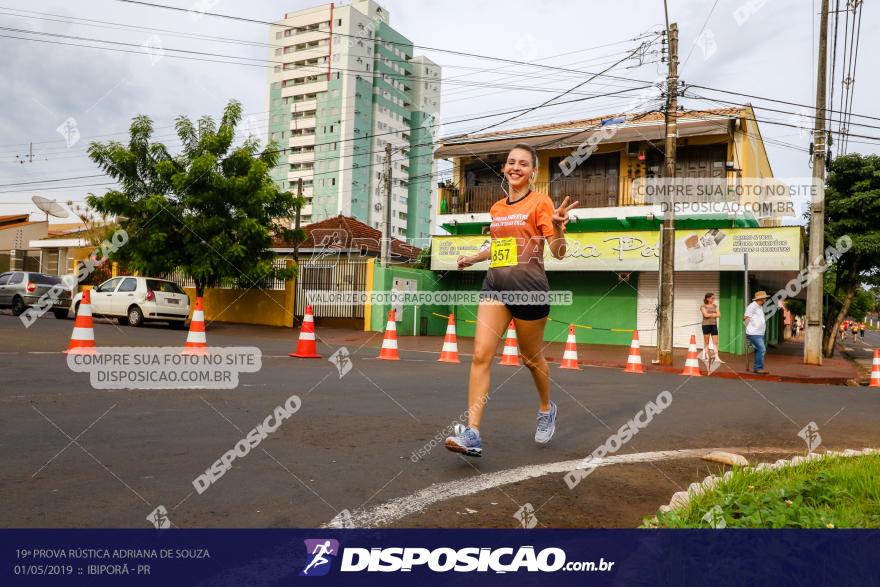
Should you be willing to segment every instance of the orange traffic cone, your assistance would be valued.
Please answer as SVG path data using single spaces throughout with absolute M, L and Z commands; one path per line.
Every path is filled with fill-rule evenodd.
M 499 365 L 520 366 L 519 355 L 518 351 L 517 338 L 514 321 L 511 319 L 507 332 L 502 354 L 502 358 Z
M 570 325 L 567 339 L 560 367 L 564 369 L 580 369 L 578 361 L 576 342 L 575 329 L 574 325 Z
M 315 330 L 312 305 L 308 305 L 305 311 L 299 336 L 297 348 L 295 352 L 289 354 L 290 357 L 305 358 L 322 358 L 317 354 Z
M 638 330 L 634 330 L 633 337 L 627 362 L 625 369 L 625 372 L 634 373 L 643 373 L 643 370 L 640 353 L 640 344 Z
M 86 354 L 96 354 L 92 312 L 90 302 L 90 290 L 85 290 L 78 308 L 70 341 L 69 346 L 65 353 Z
M 696 348 L 696 340 L 695 335 L 692 334 L 690 339 L 689 346 L 684 369 L 681 374 L 687 376 L 702 376 L 699 368 L 698 357 L 698 352 Z
M 870 380 L 869 387 L 880 387 L 880 349 L 876 349 L 873 356 L 871 376 Z
M 449 314 L 448 323 L 441 353 L 438 361 L 441 362 L 460 363 L 458 353 L 454 314 Z
M 183 349 L 182 354 L 191 355 L 207 355 L 207 346 L 205 331 L 204 313 L 202 297 L 197 297 L 186 342 Z
M 379 356 L 378 358 L 384 360 L 399 360 L 398 346 L 396 330 L 395 313 L 394 308 L 389 311 L 385 334 Z

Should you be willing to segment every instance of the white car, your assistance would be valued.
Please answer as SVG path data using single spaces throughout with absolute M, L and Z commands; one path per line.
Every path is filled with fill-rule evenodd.
M 126 320 L 129 326 L 141 326 L 144 322 L 161 321 L 176 329 L 184 328 L 189 312 L 189 298 L 182 288 L 174 282 L 148 277 L 122 276 L 107 280 L 90 291 L 91 307 L 93 315 L 117 318 L 121 321 Z M 75 315 L 78 311 L 82 296 L 81 291 L 73 298 L 72 307 Z

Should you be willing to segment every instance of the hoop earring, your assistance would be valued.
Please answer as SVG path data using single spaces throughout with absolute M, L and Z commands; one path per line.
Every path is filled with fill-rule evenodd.
M 504 182 L 506 178 L 506 176 L 502 175 L 501 184 L 501 189 L 503 193 L 505 193 L 506 196 L 508 200 L 510 199 L 510 195 L 508 191 L 506 190 L 504 186 Z

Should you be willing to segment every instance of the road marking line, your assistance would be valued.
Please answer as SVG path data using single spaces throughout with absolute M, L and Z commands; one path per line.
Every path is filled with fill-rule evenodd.
M 584 463 L 583 459 L 524 466 L 466 478 L 454 481 L 434 484 L 407 496 L 396 498 L 370 508 L 352 511 L 350 523 L 347 527 L 381 527 L 389 525 L 406 516 L 417 513 L 434 504 L 454 498 L 470 495 L 505 485 L 550 474 L 562 474 L 576 469 Z M 637 463 L 700 457 L 713 451 L 745 450 L 725 448 L 699 448 L 670 450 L 616 455 L 600 459 L 595 466 L 602 467 L 618 464 Z M 791 452 L 792 449 L 750 448 L 748 452 Z M 321 527 L 341 527 L 342 522 L 348 524 L 348 520 L 335 522 L 335 519 Z

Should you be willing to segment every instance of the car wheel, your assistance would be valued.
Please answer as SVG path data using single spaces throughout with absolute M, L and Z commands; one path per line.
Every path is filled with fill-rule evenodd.
M 68 315 L 68 310 L 53 310 L 53 313 L 56 319 L 67 319 Z
M 12 307 L 12 312 L 14 316 L 19 316 L 25 312 L 26 307 L 23 301 L 20 297 L 16 296 L 13 300 Z
M 168 323 L 171 329 L 178 330 L 182 330 L 185 328 L 186 324 L 185 320 L 180 320 L 182 321 L 171 321 Z
M 143 313 L 141 309 L 137 306 L 133 306 L 128 310 L 127 317 L 127 322 L 129 326 L 134 327 L 140 327 L 143 323 Z

